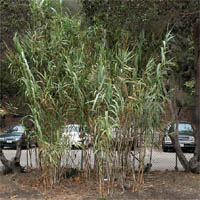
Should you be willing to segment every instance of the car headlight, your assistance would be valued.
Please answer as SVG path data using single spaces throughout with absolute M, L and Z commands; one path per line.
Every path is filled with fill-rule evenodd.
M 192 136 L 190 136 L 189 139 L 190 142 L 195 142 L 195 138 Z

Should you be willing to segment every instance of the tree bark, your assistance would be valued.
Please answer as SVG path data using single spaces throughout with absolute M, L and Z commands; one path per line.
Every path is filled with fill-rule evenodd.
M 175 123 L 171 126 L 174 127 L 174 125 L 175 124 L 176 124 L 176 130 L 175 130 L 174 129 L 174 128 L 170 131 L 169 132 L 169 136 L 172 141 L 172 143 L 173 145 L 179 160 L 181 164 L 187 173 L 188 171 L 189 173 L 190 169 L 189 163 L 188 161 L 183 153 L 183 152 L 180 146 L 178 138 L 178 124 L 177 122 Z M 170 135 L 170 132 L 173 132 L 175 131 L 175 136 L 174 134 L 174 136 Z
M 197 157 L 198 162 L 200 162 L 200 56 L 199 54 L 197 66 L 196 84 L 196 92 L 197 96 L 196 103 L 196 118 L 198 118 L 194 121 L 196 121 L 195 127 L 196 125 L 196 145 L 195 154 Z M 200 47 L 199 50 L 200 52 Z
M 21 151 L 21 144 L 20 141 L 17 145 L 17 147 L 15 157 L 10 160 L 6 159 L 6 158 L 4 154 L 1 145 L 0 148 L 0 159 L 3 165 L 3 172 L 4 174 L 13 173 L 19 173 L 24 172 L 24 168 L 20 165 Z
M 178 119 L 178 113 L 176 103 L 176 98 L 173 102 L 171 99 L 167 99 L 167 101 L 170 111 L 172 118 L 172 120 L 173 124 L 172 124 L 170 129 L 169 132 L 169 136 L 171 140 L 173 145 L 178 158 L 180 162 L 183 167 L 187 172 L 190 171 L 190 167 L 189 163 L 184 154 L 180 146 L 178 138 L 178 123 L 177 125 Z M 167 95 L 167 92 L 165 86 L 164 87 L 164 94 Z M 176 122 L 176 130 L 174 130 L 174 125 Z M 175 134 L 176 135 L 171 134 L 173 131 Z M 176 88 L 174 91 L 174 93 L 176 92 Z M 175 94 L 173 96 L 175 97 Z
M 189 164 L 190 164 L 190 168 L 193 173 L 197 173 L 200 174 L 200 22 L 198 22 L 194 25 L 193 40 L 194 38 L 195 50 L 195 81 L 196 105 L 196 114 L 195 118 L 197 118 L 193 121 L 195 121 L 195 132 L 196 146 L 194 156 L 195 157 L 191 158 Z
M 6 126 L 5 119 L 6 116 L 4 115 L 0 115 L 0 128 L 4 128 Z

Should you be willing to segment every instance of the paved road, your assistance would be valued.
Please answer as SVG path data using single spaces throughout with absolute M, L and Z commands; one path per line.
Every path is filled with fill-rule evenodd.
M 153 150 L 152 157 L 152 170 L 158 170 L 162 171 L 169 170 L 174 170 L 176 162 L 176 154 L 174 153 L 165 153 L 159 150 Z M 81 151 L 79 150 L 72 150 L 65 156 L 63 160 L 63 164 L 67 163 L 73 167 L 81 168 Z M 34 149 L 30 150 L 33 153 L 29 154 L 29 151 L 25 150 L 22 150 L 21 161 L 21 165 L 24 166 L 29 166 L 36 167 L 36 163 L 35 154 L 36 153 Z M 5 156 L 9 159 L 11 159 L 15 154 L 15 150 L 4 150 Z M 145 163 L 149 162 L 150 156 L 150 151 L 147 151 L 145 161 Z M 89 156 L 88 159 L 90 159 L 90 163 L 92 163 L 93 165 L 94 160 L 93 156 Z M 186 155 L 187 159 L 191 158 L 193 154 L 188 153 L 184 155 Z M 183 170 L 183 169 L 179 161 L 178 162 L 178 168 L 179 170 Z M 0 167 L 2 167 L 2 164 L 0 160 Z M 91 152 L 89 155 L 93 155 Z M 31 159 L 30 160 L 30 155 L 31 155 Z

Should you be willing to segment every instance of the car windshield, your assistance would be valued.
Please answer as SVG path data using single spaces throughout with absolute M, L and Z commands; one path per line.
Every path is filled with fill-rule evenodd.
M 193 134 L 193 129 L 191 125 L 192 124 L 186 123 L 179 123 L 178 127 L 179 133 L 179 135 L 188 135 L 192 136 Z
M 79 132 L 80 130 L 80 126 L 78 125 L 67 125 L 67 131 L 70 132 Z
M 9 134 L 9 133 L 13 133 L 14 132 L 18 135 L 24 132 L 25 131 L 24 127 L 19 125 L 20 126 L 16 125 L 18 126 L 13 126 L 3 132 Z
M 193 136 L 194 134 L 192 126 L 190 123 L 186 123 L 182 122 L 183 123 L 179 123 L 178 126 L 179 135 L 188 135 Z M 171 125 L 169 125 L 166 130 L 166 135 L 168 133 Z M 176 128 L 176 125 L 175 126 Z
M 179 123 L 178 126 L 178 130 L 181 131 L 193 131 L 191 124 L 183 123 Z

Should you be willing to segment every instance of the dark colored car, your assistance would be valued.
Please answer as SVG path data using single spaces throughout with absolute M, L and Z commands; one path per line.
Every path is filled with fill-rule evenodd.
M 33 146 L 37 146 L 36 138 L 34 132 L 32 131 L 25 131 L 25 127 L 24 127 L 21 125 L 15 125 L 4 131 L 3 134 L 0 135 L 0 145 L 3 149 L 5 147 L 12 148 L 16 149 L 17 143 L 20 139 L 21 141 L 22 148 L 33 147 Z
M 181 149 L 182 147 L 183 152 L 194 152 L 195 148 L 195 141 L 194 130 L 191 123 L 187 122 L 178 122 L 178 138 Z M 163 152 L 167 152 L 171 151 L 173 152 L 175 151 L 171 140 L 169 136 L 169 131 L 172 124 L 169 124 L 165 131 L 162 143 L 162 146 Z M 176 130 L 175 126 L 174 128 L 174 132 Z

